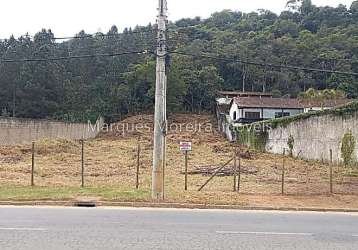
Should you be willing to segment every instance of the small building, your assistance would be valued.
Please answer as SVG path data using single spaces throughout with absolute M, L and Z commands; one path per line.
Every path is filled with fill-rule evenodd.
M 275 98 L 259 97 L 237 97 L 232 99 L 231 106 L 229 114 L 231 119 L 233 123 L 247 124 L 259 121 L 270 119 L 283 117 L 296 115 L 304 112 L 304 108 L 298 99 L 284 98 Z
M 218 120 L 220 115 L 229 115 L 232 102 L 233 99 L 239 97 L 254 97 L 267 98 L 271 98 L 274 96 L 270 93 L 256 92 L 251 92 L 231 91 L 219 91 L 217 92 L 218 98 L 216 98 L 216 113 Z
M 353 100 L 343 98 L 341 99 L 336 99 L 319 101 L 311 100 L 306 100 L 287 98 L 272 98 L 252 96 L 254 97 L 237 97 L 233 98 L 230 104 L 230 108 L 229 115 L 232 122 L 240 124 L 247 124 L 259 121 L 290 116 L 296 115 L 309 112 L 325 110 L 345 105 Z

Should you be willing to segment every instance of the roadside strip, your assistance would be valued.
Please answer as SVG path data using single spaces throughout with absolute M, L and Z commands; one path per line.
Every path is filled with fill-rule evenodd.
M 167 203 L 145 202 L 131 202 L 109 201 L 99 201 L 95 203 L 97 207 L 121 207 L 144 208 L 172 208 L 203 209 L 213 209 L 236 210 L 245 210 L 254 211 L 258 210 L 271 211 L 290 211 L 301 212 L 305 211 L 314 212 L 333 212 L 354 213 L 358 213 L 358 208 L 351 209 L 347 208 L 328 208 L 306 207 L 261 207 L 251 206 L 229 205 L 202 204 L 182 203 Z M 74 207 L 76 202 L 72 200 L 59 201 L 49 200 L 50 201 L 43 200 L 35 201 L 0 201 L 0 206 L 61 206 Z
M 251 235 L 271 235 L 288 236 L 313 236 L 313 233 L 299 233 L 281 232 L 247 232 L 229 231 L 216 231 L 216 233 L 221 234 L 234 234 Z
M 47 229 L 43 228 L 9 228 L 3 227 L 5 228 L 0 228 L 0 231 L 47 231 Z

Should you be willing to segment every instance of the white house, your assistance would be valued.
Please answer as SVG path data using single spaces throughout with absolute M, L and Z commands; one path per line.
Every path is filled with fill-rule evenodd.
M 232 99 L 229 113 L 231 118 L 232 122 L 240 124 L 245 124 L 252 123 L 258 121 L 289 116 L 297 115 L 301 113 L 305 113 L 315 111 L 330 109 L 349 103 L 351 100 L 347 99 L 327 100 L 321 102 L 304 100 L 288 98 L 284 98 L 262 97 L 253 96 L 251 97 L 237 97 Z
M 263 120 L 283 117 L 288 116 L 296 115 L 304 112 L 304 108 L 297 99 L 283 98 L 259 97 L 237 97 L 232 100 L 231 104 L 230 113 L 230 117 L 233 122 L 238 123 L 245 124 Z

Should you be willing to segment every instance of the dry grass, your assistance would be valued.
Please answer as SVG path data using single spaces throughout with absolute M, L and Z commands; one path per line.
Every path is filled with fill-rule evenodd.
M 168 147 L 166 175 L 166 197 L 168 201 L 202 203 L 253 205 L 258 206 L 267 204 L 272 206 L 273 201 L 276 206 L 292 205 L 297 206 L 345 206 L 358 208 L 358 199 L 353 195 L 358 194 L 358 178 L 354 171 L 350 174 L 341 167 L 334 167 L 335 173 L 334 191 L 343 195 L 329 196 L 329 167 L 323 164 L 287 158 L 285 160 L 287 181 L 285 189 L 288 196 L 281 196 L 281 170 L 283 160 L 281 156 L 266 154 L 255 154 L 254 159 L 242 159 L 242 169 L 257 169 L 257 173 L 247 174 L 242 174 L 241 194 L 233 193 L 233 177 L 217 177 L 201 192 L 196 191 L 207 180 L 208 176 L 196 175 L 189 176 L 189 191 L 184 192 L 184 177 L 181 173 L 184 167 L 184 157 L 178 146 L 180 141 L 189 140 L 193 142 L 193 150 L 189 157 L 189 170 L 197 166 L 218 166 L 228 161 L 233 155 L 233 146 L 229 143 L 215 130 L 209 132 L 204 129 L 200 131 L 184 131 L 180 133 L 172 130 L 168 132 L 167 141 Z M 86 176 L 85 181 L 91 195 L 96 194 L 104 199 L 137 200 L 150 200 L 152 153 L 152 134 L 145 129 L 141 132 L 127 131 L 124 135 L 121 130 L 102 134 L 99 138 L 86 142 L 85 147 Z M 47 198 L 57 191 L 62 194 L 61 198 L 73 198 L 87 193 L 78 188 L 80 184 L 81 151 L 80 142 L 63 140 L 36 142 L 36 171 L 35 184 L 41 188 L 31 192 L 22 191 L 24 187 L 28 186 L 30 181 L 31 155 L 30 145 L 24 145 L 0 148 L 0 199 L 13 198 L 23 199 L 25 195 L 16 195 L 16 190 L 22 190 L 20 194 L 36 194 L 38 198 Z M 178 115 L 170 119 L 170 123 L 181 124 L 201 124 L 204 128 L 215 123 L 210 116 Z M 134 194 L 137 145 L 139 136 L 142 150 L 141 154 L 140 187 L 139 195 Z M 128 119 L 118 125 L 146 123 L 152 127 L 152 116 L 137 116 Z M 51 191 L 43 191 L 42 187 L 51 188 Z M 133 194 L 127 198 L 126 193 Z

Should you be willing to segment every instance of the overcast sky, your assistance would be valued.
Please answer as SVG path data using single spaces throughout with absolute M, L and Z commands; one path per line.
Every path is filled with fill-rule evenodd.
M 74 35 L 83 29 L 88 33 L 94 33 L 98 31 L 106 32 L 114 23 L 121 30 L 126 27 L 132 27 L 138 24 L 143 25 L 155 22 L 158 0 L 53 0 L 8 0 L 1 1 L 0 22 L 0 38 L 5 38 L 13 34 L 17 37 L 26 33 L 32 35 L 44 28 L 49 29 L 50 27 L 56 36 L 61 36 Z M 254 11 L 258 9 L 268 9 L 277 13 L 281 12 L 285 7 L 287 0 L 168 0 L 169 14 L 169 18 L 174 21 L 186 17 L 196 17 L 194 16 L 208 17 L 211 13 L 225 9 L 239 10 L 245 12 Z M 313 4 L 336 6 L 340 3 L 350 6 L 353 0 L 313 0 Z

